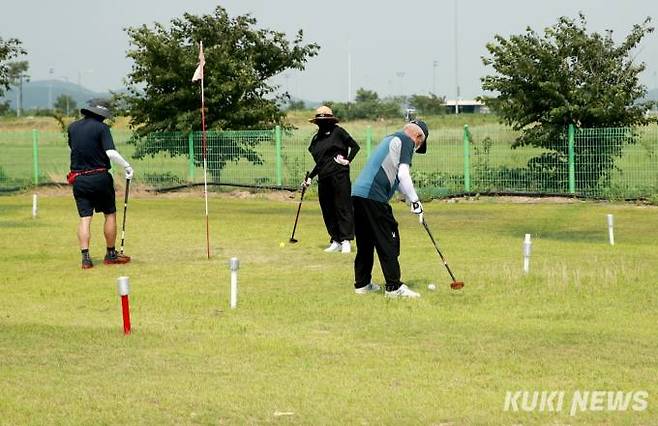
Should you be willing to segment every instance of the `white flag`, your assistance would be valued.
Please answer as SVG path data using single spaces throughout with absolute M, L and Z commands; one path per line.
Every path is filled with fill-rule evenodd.
M 200 46 L 199 57 L 199 64 L 196 69 L 192 78 L 193 82 L 204 79 L 203 78 L 204 74 L 205 58 L 203 50 L 203 47 L 202 40 L 199 45 Z

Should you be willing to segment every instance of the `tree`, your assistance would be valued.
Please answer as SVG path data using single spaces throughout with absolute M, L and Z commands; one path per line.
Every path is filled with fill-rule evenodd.
M 18 96 L 16 108 L 16 112 L 17 116 L 20 116 L 23 108 L 23 82 L 29 82 L 30 78 L 27 72 L 29 68 L 29 64 L 28 61 L 15 61 L 7 64 L 8 73 L 7 73 L 9 84 L 18 88 Z
M 256 20 L 250 15 L 230 17 L 225 9 L 219 6 L 209 15 L 197 16 L 185 13 L 182 18 L 173 19 L 168 27 L 156 22 L 153 28 L 143 26 L 127 29 L 132 48 L 126 55 L 135 62 L 127 78 L 128 93 L 116 97 L 131 116 L 130 125 L 134 132 L 133 143 L 137 143 L 136 156 L 143 156 L 165 150 L 172 155 L 184 155 L 188 150 L 179 144 L 153 145 L 145 136 L 157 132 L 201 130 L 200 88 L 198 83 L 192 83 L 191 79 L 198 62 L 199 41 L 203 41 L 205 57 L 205 89 L 206 123 L 209 130 L 233 130 L 270 128 L 285 121 L 285 113 L 279 109 L 279 105 L 286 105 L 289 94 L 274 95 L 278 88 L 270 82 L 270 78 L 288 69 L 303 70 L 307 59 L 317 54 L 319 46 L 315 44 L 303 44 L 303 31 L 299 31 L 291 44 L 284 33 L 255 28 Z M 260 141 L 247 138 L 232 142 L 224 138 L 211 138 L 207 150 L 226 153 L 215 157 L 211 169 L 217 178 L 225 162 L 247 158 L 253 161 L 260 161 L 253 147 Z M 233 147 L 215 145 L 233 143 Z
M 6 90 L 8 90 L 12 83 L 10 72 L 11 68 L 8 61 L 14 58 L 27 53 L 21 46 L 22 43 L 17 39 L 13 38 L 6 40 L 6 41 L 0 38 L 0 96 L 2 96 Z
M 441 114 L 445 113 L 445 97 L 438 97 L 432 93 L 428 96 L 422 95 L 412 95 L 410 98 L 409 104 L 414 108 L 421 114 Z
M 287 110 L 290 111 L 296 111 L 305 110 L 306 108 L 305 102 L 302 100 L 293 100 L 291 98 L 287 104 Z
M 327 101 L 323 104 L 330 106 L 337 117 L 347 120 L 362 119 L 371 119 L 394 118 L 401 117 L 401 100 L 397 99 L 388 99 L 382 100 L 376 92 L 362 88 L 358 88 L 354 103 L 343 103 Z
M 530 170 L 546 176 L 562 174 L 567 169 L 568 151 L 564 127 L 570 124 L 581 127 L 624 127 L 647 124 L 645 113 L 651 104 L 638 102 L 647 91 L 639 82 L 638 76 L 645 68 L 644 63 L 636 64 L 631 54 L 645 36 L 653 31 L 648 17 L 642 24 L 635 25 L 630 33 L 620 44 L 616 44 L 610 30 L 604 35 L 586 32 L 586 17 L 581 12 L 577 21 L 563 16 L 554 26 L 545 29 L 543 37 L 528 27 L 524 34 L 511 36 L 507 39 L 499 35 L 486 47 L 491 56 L 483 58 L 483 64 L 492 66 L 496 73 L 482 78 L 484 90 L 498 92 L 498 97 L 484 97 L 485 102 L 509 125 L 522 132 L 512 148 L 528 145 L 545 148 L 551 151 L 529 160 Z M 588 146 L 577 145 L 575 149 L 577 170 L 583 170 L 576 187 L 583 193 L 606 181 L 614 165 L 614 158 L 620 156 L 624 145 L 635 141 L 632 135 L 615 138 L 598 137 L 588 140 Z
M 2 116 L 7 115 L 10 111 L 11 110 L 10 106 L 10 102 L 7 100 L 8 101 L 4 101 L 0 102 L 0 116 Z
M 76 111 L 77 107 L 77 103 L 75 101 L 71 96 L 62 94 L 58 96 L 53 106 L 54 110 L 58 111 L 65 114 L 67 116 L 69 116 L 71 111 Z
M 363 88 L 359 88 L 356 93 L 355 100 L 356 103 L 379 103 L 379 98 L 378 94 L 374 91 L 368 90 Z

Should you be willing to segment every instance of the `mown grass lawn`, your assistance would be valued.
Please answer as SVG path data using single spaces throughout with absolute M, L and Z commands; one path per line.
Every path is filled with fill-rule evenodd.
M 92 254 L 98 266 L 85 272 L 80 269 L 75 230 L 77 220 L 73 200 L 66 194 L 41 195 L 38 219 L 31 219 L 31 193 L 0 197 L 0 424 L 16 424 L 657 424 L 658 318 L 658 211 L 655 207 L 585 203 L 552 204 L 544 203 L 516 204 L 486 200 L 452 203 L 437 201 L 426 204 L 426 218 L 458 278 L 467 282 L 464 291 L 449 290 L 450 280 L 421 225 L 402 203 L 393 204 L 401 229 L 403 281 L 422 293 L 421 300 L 387 300 L 381 295 L 353 295 L 353 255 L 322 253 L 327 241 L 316 199 L 305 200 L 294 246 L 288 243 L 298 201 L 283 196 L 231 197 L 214 193 L 210 199 L 212 260 L 205 258 L 204 201 L 199 192 L 167 197 L 135 196 L 129 203 L 126 246 L 135 261 L 125 266 L 103 266 L 100 216 L 93 223 Z M 570 395 L 577 391 L 648 391 L 647 410 L 580 412 L 570 417 Z M 506 391 L 566 391 L 565 408 L 560 412 L 504 412 Z M 116 277 L 130 276 L 133 335 L 123 336 Z M 238 309 L 228 309 L 229 277 L 228 258 L 240 258 Z M 522 274 L 522 242 L 525 232 L 533 235 L 531 274 Z M 616 246 L 607 244 L 606 216 L 615 214 Z M 439 284 L 435 292 L 426 289 L 430 281 Z M 373 278 L 382 282 L 378 265 Z

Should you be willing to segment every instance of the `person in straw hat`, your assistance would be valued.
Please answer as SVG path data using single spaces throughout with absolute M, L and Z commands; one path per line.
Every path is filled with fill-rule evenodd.
M 318 125 L 318 131 L 312 138 L 308 149 L 315 162 L 315 166 L 301 185 L 305 187 L 310 186 L 313 178 L 318 176 L 318 195 L 324 222 L 330 238 L 330 244 L 324 252 L 334 252 L 351 253 L 351 242 L 354 238 L 354 221 L 351 198 L 350 164 L 361 148 L 345 129 L 337 125 L 339 120 L 334 116 L 332 110 L 326 106 L 320 106 L 316 111 L 315 116 L 308 121 Z

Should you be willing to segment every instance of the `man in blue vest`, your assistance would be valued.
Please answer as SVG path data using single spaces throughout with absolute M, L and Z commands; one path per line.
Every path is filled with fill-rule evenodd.
M 374 251 L 376 249 L 385 280 L 385 296 L 392 297 L 419 298 L 420 294 L 412 290 L 400 281 L 401 273 L 398 259 L 400 250 L 398 224 L 393 215 L 389 201 L 398 189 L 410 204 L 411 212 L 418 215 L 422 223 L 423 209 L 410 175 L 410 168 L 414 152 L 424 155 L 429 132 L 426 123 L 420 120 L 413 120 L 405 125 L 403 129 L 384 138 L 374 151 L 352 188 L 357 252 L 354 265 L 355 273 L 355 294 L 365 294 L 380 290 L 380 286 L 371 282 L 374 259 Z

